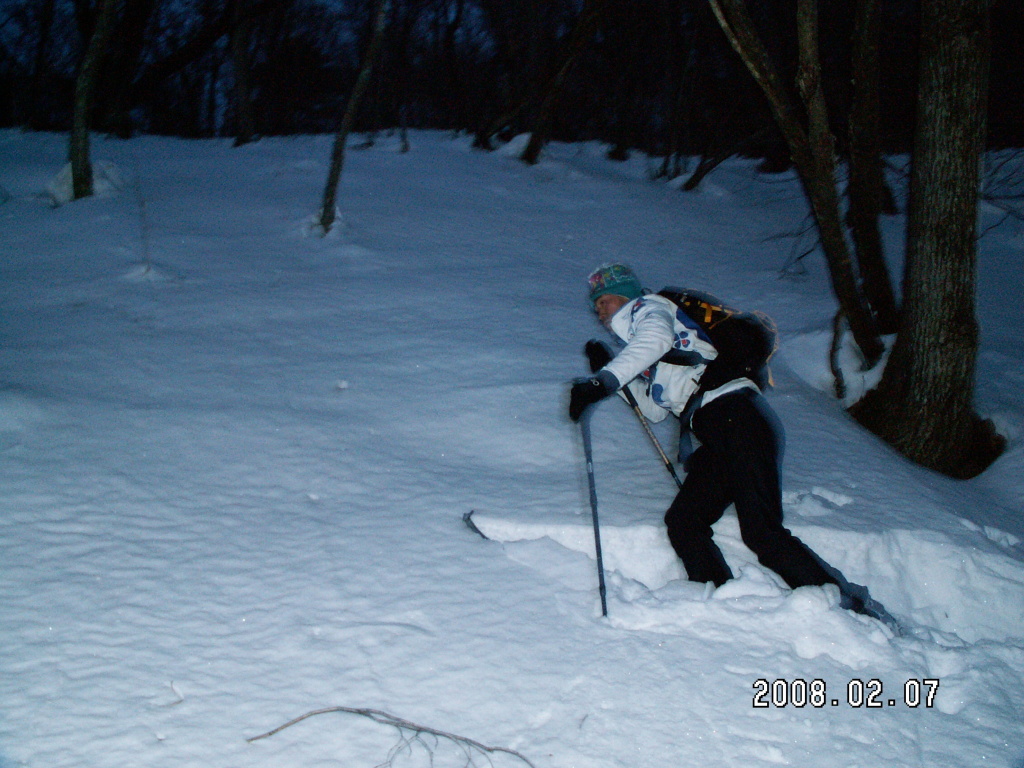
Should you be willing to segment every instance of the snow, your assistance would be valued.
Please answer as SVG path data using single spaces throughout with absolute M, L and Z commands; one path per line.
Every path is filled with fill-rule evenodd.
M 795 178 L 759 176 L 752 161 L 730 160 L 692 194 L 649 180 L 649 159 L 609 163 L 598 145 L 552 145 L 534 168 L 517 162 L 515 142 L 495 154 L 473 151 L 466 137 L 413 132 L 411 153 L 384 136 L 372 148 L 349 153 L 339 196 L 340 224 L 326 239 L 311 233 L 332 137 L 271 138 L 234 150 L 227 141 L 95 138 L 93 152 L 105 180 L 101 195 L 61 206 L 66 136 L 3 131 L 0 145 L 0 485 L 0 766 L 429 766 L 466 765 L 470 757 L 443 739 L 400 740 L 395 729 L 346 712 L 312 717 L 263 740 L 246 741 L 313 709 L 373 708 L 443 732 L 518 751 L 539 768 L 626 766 L 1024 766 L 1024 495 L 1021 225 L 995 209 L 982 211 L 978 407 L 1010 440 L 1006 455 L 975 481 L 952 481 L 912 465 L 851 422 L 833 396 L 825 357 L 834 305 L 818 256 L 781 275 L 806 212 Z M 593 265 L 627 260 L 651 287 L 687 283 L 772 315 L 782 332 L 771 401 L 789 437 L 783 477 L 787 523 L 817 553 L 887 606 L 906 631 L 840 609 L 835 588 L 788 589 L 744 549 L 731 511 L 716 525 L 716 538 L 738 577 L 714 592 L 684 580 L 660 522 L 675 487 L 627 407 L 611 400 L 594 410 L 593 435 L 610 616 L 601 618 L 590 511 L 579 430 L 564 416 L 568 381 L 584 372 L 583 342 L 602 333 L 585 302 L 584 278 Z M 823 705 L 788 703 L 815 681 L 828 687 Z M 475 765 L 524 765 L 514 754 L 472 755 Z M 488 542 L 462 524 L 470 509 Z M 898 244 L 901 221 L 891 220 L 886 238 Z M 655 428 L 666 445 L 674 438 L 668 422 Z M 851 395 L 871 384 L 851 373 Z

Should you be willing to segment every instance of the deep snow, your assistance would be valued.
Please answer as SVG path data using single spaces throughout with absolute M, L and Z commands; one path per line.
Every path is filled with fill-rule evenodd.
M 470 150 L 468 139 L 416 132 L 407 155 L 386 137 L 366 151 L 350 151 L 340 193 L 341 225 L 325 239 L 309 228 L 326 173 L 331 137 L 273 138 L 236 150 L 227 142 L 143 138 L 93 143 L 105 183 L 99 197 L 60 206 L 65 136 L 0 131 L 0 682 L 0 766 L 374 766 L 388 759 L 397 732 L 352 714 L 319 715 L 258 743 L 245 741 L 309 710 L 334 706 L 375 708 L 443 731 L 518 750 L 537 766 L 1024 766 L 1024 495 L 1021 225 L 986 206 L 980 250 L 979 311 L 983 328 L 976 402 L 1011 440 L 1005 457 L 978 479 L 957 483 L 912 466 L 854 425 L 831 395 L 825 358 L 833 304 L 819 256 L 791 261 L 807 211 L 794 178 L 759 176 L 752 161 L 729 161 L 692 194 L 647 179 L 647 160 L 608 163 L 599 145 L 552 145 L 536 168 L 515 161 L 515 144 L 491 155 Z M 773 315 L 782 333 L 771 401 L 788 430 L 784 483 L 788 525 L 815 551 L 886 604 L 907 629 L 899 638 L 873 620 L 840 610 L 829 589 L 786 590 L 744 550 L 731 512 L 715 528 L 737 578 L 712 594 L 687 581 L 663 534 L 661 515 L 675 488 L 626 406 L 604 402 L 593 415 L 595 463 L 609 591 L 609 619 L 600 616 L 587 489 L 578 430 L 564 417 L 568 381 L 584 372 L 583 342 L 602 333 L 586 305 L 584 277 L 593 266 L 613 259 L 630 262 L 651 287 L 684 282 Z M 398 767 L 467 764 L 466 756 L 428 738 L 390 756 Z M 828 687 L 822 706 L 776 706 L 771 695 L 798 695 L 816 679 Z M 493 542 L 476 537 L 460 520 L 470 510 Z M 886 238 L 898 253 L 901 221 L 892 220 Z M 754 707 L 760 680 L 768 681 L 767 708 Z M 878 709 L 865 700 L 881 684 Z M 496 753 L 494 765 L 522 764 Z

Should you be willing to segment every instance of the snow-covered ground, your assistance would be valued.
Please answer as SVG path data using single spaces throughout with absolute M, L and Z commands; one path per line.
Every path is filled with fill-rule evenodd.
M 979 310 L 983 329 L 976 403 L 1010 439 L 1006 456 L 975 481 L 954 482 L 911 465 L 852 423 L 831 395 L 825 358 L 834 306 L 819 256 L 782 275 L 807 212 L 793 177 L 759 177 L 752 161 L 732 160 L 691 194 L 647 179 L 647 160 L 609 163 L 598 145 L 553 145 L 536 168 L 518 163 L 514 147 L 487 155 L 444 133 L 415 133 L 407 155 L 388 139 L 349 154 L 340 192 L 341 225 L 326 239 L 308 231 L 326 175 L 331 137 L 270 139 L 236 150 L 227 141 L 95 140 L 104 194 L 58 208 L 66 137 L 0 131 L 0 665 L 0 767 L 331 766 L 524 765 L 516 755 L 467 753 L 435 735 L 400 743 L 398 730 L 351 713 L 320 714 L 260 741 L 247 740 L 313 709 L 368 708 L 524 755 L 538 768 L 680 766 L 1024 766 L 1024 352 L 1020 351 L 1023 229 L 1011 219 L 986 232 L 980 248 Z M 661 516 L 675 488 L 627 407 L 609 400 L 593 414 L 594 458 L 608 586 L 609 618 L 601 618 L 580 432 L 565 416 L 568 382 L 585 371 L 582 343 L 602 333 L 586 303 L 584 277 L 608 260 L 626 260 L 655 289 L 666 283 L 693 285 L 774 317 L 782 334 L 771 399 L 789 436 L 783 480 L 788 524 L 807 544 L 886 605 L 907 629 L 898 637 L 877 622 L 839 609 L 829 589 L 786 590 L 743 549 L 731 511 L 715 529 L 738 578 L 711 594 L 687 581 L 663 534 Z M 470 509 L 489 542 L 462 525 Z M 1000 222 L 999 211 L 985 209 L 983 227 Z M 900 220 L 886 234 L 898 252 Z

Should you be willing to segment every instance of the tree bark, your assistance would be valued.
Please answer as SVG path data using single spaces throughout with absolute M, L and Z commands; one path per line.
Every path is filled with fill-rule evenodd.
M 100 64 L 115 25 L 115 17 L 119 0 L 100 0 L 100 6 L 95 26 L 77 77 L 75 86 L 73 123 L 69 145 L 69 158 L 72 166 L 73 196 L 75 200 L 93 195 L 93 176 L 90 156 L 89 129 L 90 113 Z
M 351 131 L 363 96 L 369 84 L 374 65 L 379 57 L 383 42 L 390 5 L 390 0 L 379 0 L 372 27 L 371 40 L 360 71 L 347 104 L 340 128 L 335 138 L 328 177 L 325 187 L 319 224 L 325 236 L 334 224 L 337 189 L 343 169 L 347 137 Z
M 886 262 L 879 224 L 886 188 L 879 133 L 880 115 L 879 97 L 881 17 L 879 0 L 859 0 L 856 9 L 852 68 L 853 100 L 849 120 L 849 138 L 850 144 L 848 196 L 849 209 L 847 218 L 855 248 L 863 293 L 875 314 L 881 334 L 897 333 L 899 317 L 890 275 Z
M 1006 443 L 972 410 L 978 329 L 975 313 L 976 241 L 979 165 L 985 139 L 989 50 L 987 0 L 924 0 L 921 5 L 922 19 L 920 79 L 909 210 L 903 311 L 898 337 L 880 384 L 852 410 L 859 421 L 914 461 L 948 475 L 961 478 L 976 476 L 996 458 Z

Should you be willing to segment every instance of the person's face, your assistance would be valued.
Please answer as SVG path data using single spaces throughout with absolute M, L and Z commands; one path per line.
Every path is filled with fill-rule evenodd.
M 623 296 L 611 294 L 604 294 L 597 299 L 594 303 L 594 307 L 600 321 L 607 327 L 611 319 L 629 300 Z

